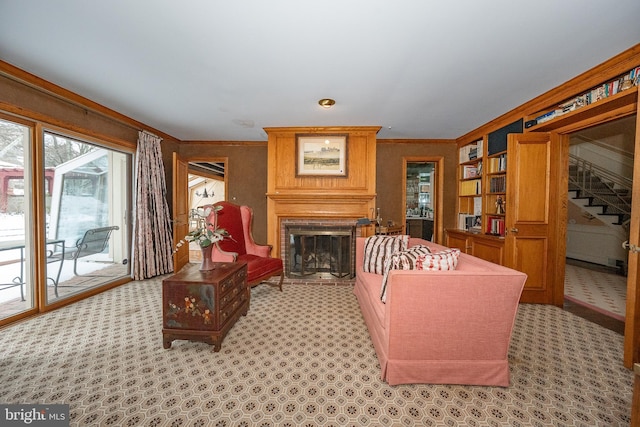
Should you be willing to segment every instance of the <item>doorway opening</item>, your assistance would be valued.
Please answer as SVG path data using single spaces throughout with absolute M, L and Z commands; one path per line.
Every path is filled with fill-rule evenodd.
M 616 328 L 623 329 L 626 311 L 628 253 L 621 244 L 629 239 L 636 125 L 635 115 L 580 130 L 569 135 L 568 201 L 565 276 L 565 301 L 617 320 L 623 325 Z
M 198 216 L 196 214 L 197 210 L 220 201 L 226 200 L 226 160 L 222 159 L 210 159 L 212 160 L 188 161 L 188 196 L 189 218 L 189 231 L 193 230 L 197 225 Z M 191 242 L 189 248 L 189 262 L 198 263 L 202 261 L 202 255 L 201 250 L 196 243 Z
M 441 171 L 440 160 L 428 158 L 404 158 L 404 181 L 405 233 L 413 237 L 421 238 L 428 241 L 437 241 L 440 235 L 438 229 L 441 208 L 439 203 L 440 197 L 439 184 Z

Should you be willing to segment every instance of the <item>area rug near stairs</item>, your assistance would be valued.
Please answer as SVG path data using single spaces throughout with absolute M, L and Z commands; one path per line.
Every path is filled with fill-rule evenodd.
M 633 374 L 622 366 L 623 337 L 553 306 L 520 305 L 510 351 L 511 386 L 507 388 L 451 385 L 404 385 L 392 387 L 381 381 L 376 356 L 350 285 L 285 283 L 283 291 L 263 285 L 252 289 L 250 312 L 238 321 L 216 354 L 208 344 L 176 340 L 170 350 L 162 347 L 161 278 L 130 283 L 63 308 L 2 329 L 0 333 L 0 403 L 69 403 L 72 426 L 416 426 L 622 426 L 630 424 Z
M 565 268 L 565 279 L 564 284 L 565 294 L 565 298 L 575 303 L 586 307 L 621 321 L 625 322 L 626 305 L 627 277 L 620 275 L 602 271 L 598 271 L 591 268 L 584 268 L 574 264 L 567 262 Z

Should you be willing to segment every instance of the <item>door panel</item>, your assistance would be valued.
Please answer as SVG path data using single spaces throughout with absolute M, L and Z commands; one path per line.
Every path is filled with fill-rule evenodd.
M 528 276 L 521 299 L 522 302 L 535 303 L 558 304 L 554 299 L 555 262 L 552 258 L 556 252 L 556 241 L 557 217 L 551 214 L 557 209 L 558 198 L 557 191 L 551 191 L 558 186 L 558 173 L 552 165 L 553 160 L 552 156 L 557 142 L 553 143 L 549 133 L 528 133 L 526 134 L 509 134 L 508 139 L 508 153 L 506 211 L 505 262 L 507 266 L 525 272 Z
M 174 151 L 173 156 L 173 205 L 174 233 L 173 238 L 176 243 L 183 239 L 189 230 L 188 182 L 188 163 L 182 159 Z M 178 248 L 174 253 L 174 271 L 177 272 L 185 265 L 189 262 L 189 244 L 184 244 Z
M 492 240 L 479 238 L 474 236 L 472 240 L 472 255 L 496 264 L 503 265 L 504 261 L 504 247 L 501 243 L 497 243 Z
M 625 324 L 624 359 L 624 365 L 628 368 L 632 368 L 634 363 L 640 362 L 640 290 L 638 285 L 638 281 L 640 277 L 640 253 L 634 250 L 630 250 L 628 258 L 627 293 Z M 630 222 L 629 244 L 636 248 L 640 247 L 640 119 L 640 103 L 637 103 L 636 127 L 633 178 L 631 223 Z
M 547 237 L 515 237 L 514 239 L 517 241 L 515 254 L 512 267 L 517 270 L 526 272 L 528 276 L 526 287 L 527 290 L 544 292 L 548 283 L 547 271 L 545 258 L 538 256 L 531 256 L 531 254 L 542 254 L 547 253 L 548 241 Z
M 516 224 L 539 225 L 547 225 L 549 220 L 548 198 L 550 181 L 547 171 L 549 162 L 549 146 L 544 141 L 532 143 L 516 139 L 517 147 L 514 151 L 509 150 L 509 169 L 513 171 L 517 178 L 513 180 L 508 180 L 509 186 L 515 181 L 517 192 L 511 196 L 516 198 L 512 219 Z M 514 168 L 513 159 L 517 162 Z M 515 160 L 512 151 L 516 156 Z

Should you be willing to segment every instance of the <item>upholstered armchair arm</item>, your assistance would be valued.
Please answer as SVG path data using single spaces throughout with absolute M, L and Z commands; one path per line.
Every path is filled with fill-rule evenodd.
M 272 245 L 260 245 L 253 242 L 245 242 L 247 253 L 263 257 L 271 257 Z
M 222 250 L 217 241 L 213 245 L 211 256 L 214 262 L 235 262 L 239 254 L 235 252 L 229 252 Z

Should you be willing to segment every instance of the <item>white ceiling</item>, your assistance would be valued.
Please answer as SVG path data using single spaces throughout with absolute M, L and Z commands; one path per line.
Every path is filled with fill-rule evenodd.
M 0 59 L 182 140 L 267 140 L 263 127 L 298 126 L 383 126 L 378 138 L 456 138 L 583 72 L 640 42 L 640 0 L 538 0 L 534 2 L 511 0 L 321 0 L 179 0 L 0 0 Z M 330 110 L 321 109 L 316 102 L 325 97 L 335 98 L 337 104 Z

